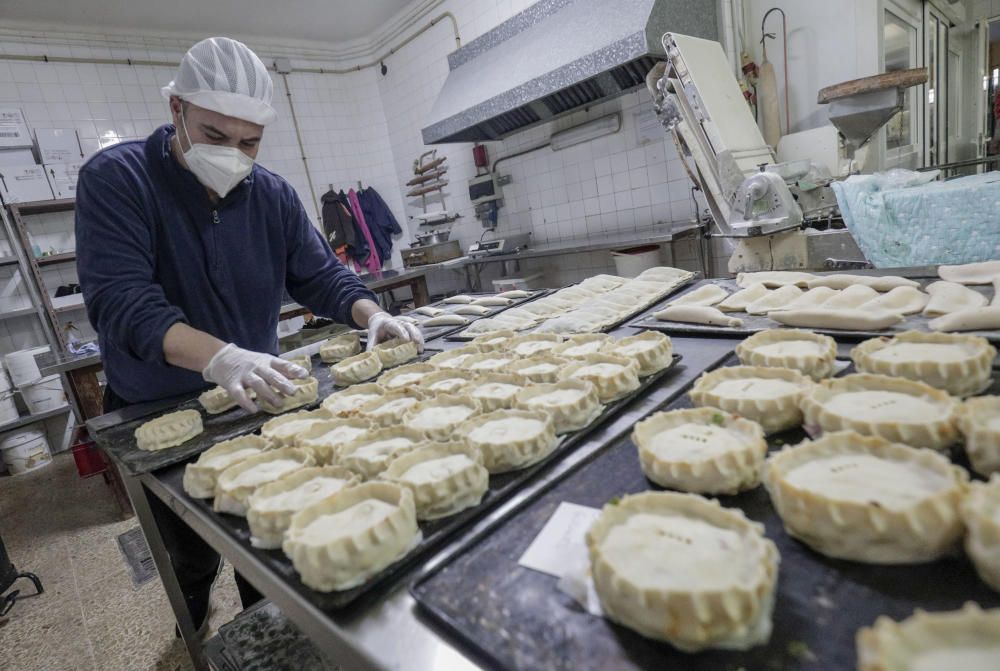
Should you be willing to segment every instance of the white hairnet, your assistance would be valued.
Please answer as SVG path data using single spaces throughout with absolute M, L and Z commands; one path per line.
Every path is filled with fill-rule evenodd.
M 174 80 L 160 90 L 165 97 L 175 96 L 203 108 L 261 125 L 266 125 L 276 120 L 277 115 L 271 104 L 273 92 L 273 84 L 266 67 L 256 54 L 243 43 L 224 37 L 212 37 L 201 41 L 192 46 L 181 60 Z

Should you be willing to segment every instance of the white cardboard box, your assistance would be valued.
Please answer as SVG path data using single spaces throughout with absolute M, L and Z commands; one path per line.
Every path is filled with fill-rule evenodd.
M 54 197 L 58 199 L 71 198 L 75 198 L 75 194 L 79 171 L 84 162 L 75 162 L 77 163 L 53 164 L 43 166 L 52 192 Z
M 36 128 L 35 137 L 38 150 L 38 154 L 42 164 L 52 164 L 77 162 L 83 159 L 83 155 L 76 129 L 50 128 Z
M 0 149 L 0 166 L 23 166 L 37 163 L 31 148 L 21 148 L 17 149 Z
M 28 127 L 21 109 L 17 108 L 0 108 L 0 147 L 7 148 L 30 148 L 33 144 Z
M 53 199 L 53 194 L 46 176 L 44 166 L 37 165 L 10 167 L 0 165 L 0 196 L 6 204 Z

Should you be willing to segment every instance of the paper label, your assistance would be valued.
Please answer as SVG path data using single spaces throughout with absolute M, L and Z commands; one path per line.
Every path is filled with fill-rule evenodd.
M 585 537 L 587 531 L 600 514 L 601 510 L 572 503 L 562 502 L 520 558 L 519 565 L 560 578 L 570 571 L 587 565 L 588 559 Z

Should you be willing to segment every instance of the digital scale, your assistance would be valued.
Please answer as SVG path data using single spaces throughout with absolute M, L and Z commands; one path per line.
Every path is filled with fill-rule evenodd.
M 503 238 L 474 242 L 467 251 L 467 255 L 471 257 L 482 256 L 491 256 L 515 253 L 529 246 L 531 233 L 521 233 L 507 236 Z

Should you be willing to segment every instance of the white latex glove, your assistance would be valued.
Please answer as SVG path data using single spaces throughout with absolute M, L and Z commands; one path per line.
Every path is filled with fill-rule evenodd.
M 397 319 L 385 312 L 377 312 L 369 318 L 368 329 L 367 350 L 371 351 L 376 344 L 394 338 L 398 338 L 405 341 L 412 341 L 417 344 L 418 352 L 424 352 L 424 340 L 422 332 L 418 326 Z
M 245 350 L 230 343 L 216 353 L 202 372 L 204 379 L 223 387 L 239 405 L 250 412 L 255 412 L 259 409 L 248 394 L 248 390 L 254 390 L 258 399 L 264 399 L 273 404 L 280 404 L 280 394 L 288 395 L 294 393 L 294 387 L 289 380 L 307 377 L 308 372 L 302 367 L 272 355 Z

